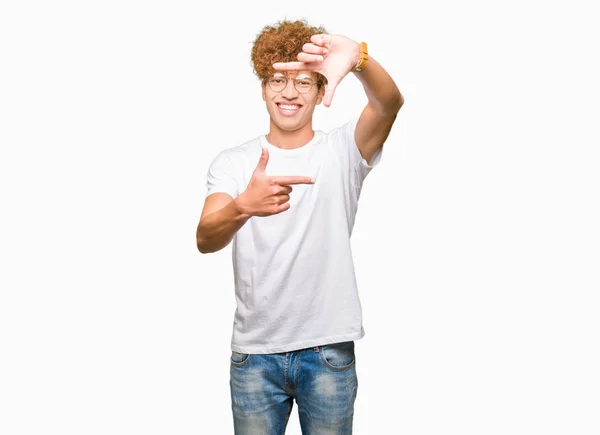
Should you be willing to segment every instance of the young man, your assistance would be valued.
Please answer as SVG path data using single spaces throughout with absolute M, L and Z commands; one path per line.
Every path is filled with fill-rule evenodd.
M 252 57 L 255 72 L 262 81 L 262 96 L 270 117 L 269 133 L 220 152 L 210 165 L 207 176 L 207 194 L 197 231 L 197 246 L 201 253 L 217 252 L 233 240 L 233 257 L 236 304 L 231 345 L 230 384 L 235 434 L 284 434 L 295 397 L 303 434 L 351 434 L 354 404 L 358 385 L 353 341 L 363 337 L 362 314 L 354 271 L 350 240 L 363 181 L 381 159 L 382 147 L 403 104 L 403 97 L 390 76 L 366 51 L 366 44 L 360 44 L 344 36 L 326 34 L 322 27 L 310 27 L 303 21 L 284 21 L 275 26 L 266 26 L 254 42 Z M 350 71 L 363 83 L 368 101 L 360 116 L 327 133 L 312 130 L 312 118 L 315 107 L 322 102 L 329 108 L 336 87 Z

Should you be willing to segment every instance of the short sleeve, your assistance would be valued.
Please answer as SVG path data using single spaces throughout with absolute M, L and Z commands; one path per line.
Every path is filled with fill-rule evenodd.
M 209 167 L 206 179 L 207 192 L 205 197 L 207 197 L 211 194 L 217 192 L 224 192 L 229 194 L 233 198 L 238 197 L 238 186 L 235 169 L 230 159 L 225 150 L 221 152 L 214 158 Z
M 358 117 L 356 117 L 337 128 L 333 140 L 337 142 L 336 145 L 342 161 L 347 163 L 352 174 L 350 174 L 354 184 L 360 186 L 372 169 L 378 165 L 382 157 L 383 147 L 377 150 L 368 163 L 362 156 L 355 140 L 355 131 L 358 120 Z

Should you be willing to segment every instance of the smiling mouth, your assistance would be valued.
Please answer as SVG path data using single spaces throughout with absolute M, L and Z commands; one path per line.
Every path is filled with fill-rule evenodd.
M 301 105 L 293 104 L 276 103 L 277 106 L 280 112 L 281 113 L 285 115 L 293 115 L 297 113 L 300 109 L 302 107 Z

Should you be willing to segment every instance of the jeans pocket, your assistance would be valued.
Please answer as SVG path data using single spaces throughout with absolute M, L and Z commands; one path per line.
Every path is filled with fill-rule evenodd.
M 327 367 L 336 370 L 343 370 L 351 368 L 355 365 L 354 341 L 346 341 L 344 342 L 334 343 L 322 346 L 321 358 Z
M 230 360 L 233 365 L 237 366 L 241 366 L 245 364 L 249 361 L 250 357 L 250 354 L 237 352 L 238 351 L 232 351 Z

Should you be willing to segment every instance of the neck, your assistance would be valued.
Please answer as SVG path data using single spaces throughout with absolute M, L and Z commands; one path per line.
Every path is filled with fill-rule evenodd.
M 267 141 L 278 148 L 285 149 L 293 149 L 301 147 L 305 145 L 313 139 L 314 135 L 312 127 L 312 120 L 298 130 L 292 131 L 283 130 L 276 125 L 271 118 L 270 123 L 270 130 L 266 137 Z

